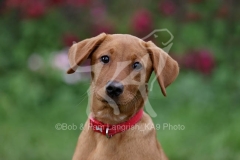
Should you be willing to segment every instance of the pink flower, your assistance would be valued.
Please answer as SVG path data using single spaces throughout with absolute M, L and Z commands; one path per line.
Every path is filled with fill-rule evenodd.
M 50 0 L 48 1 L 50 6 L 55 6 L 63 4 L 64 0 Z
M 79 6 L 82 7 L 80 6 L 85 6 L 89 4 L 90 2 L 90 0 L 66 0 L 66 3 L 73 6 Z
M 22 9 L 22 10 L 24 14 L 24 16 L 26 16 L 28 18 L 38 18 L 44 15 L 46 11 L 47 7 L 46 4 L 41 1 L 33 1 L 29 3 L 25 9 Z
M 214 67 L 215 62 L 214 59 L 213 55 L 208 51 L 206 50 L 201 50 L 203 51 L 199 51 L 198 55 L 197 59 L 198 57 L 198 60 L 196 64 L 197 70 L 198 70 L 203 73 L 206 74 L 210 74 L 212 71 Z
M 196 70 L 204 74 L 208 74 L 212 73 L 213 70 L 215 65 L 215 61 L 213 56 L 212 53 L 207 50 L 202 50 L 198 51 L 193 51 L 183 57 L 183 60 L 180 62 L 184 63 L 182 65 L 187 68 Z
M 8 0 L 5 2 L 5 6 L 10 9 L 19 9 L 23 15 L 23 17 L 28 18 L 37 18 L 42 16 L 46 13 L 47 7 L 47 3 L 46 1 L 38 0 Z
M 140 36 L 144 36 L 152 30 L 152 28 L 153 24 L 151 15 L 149 11 L 147 10 L 139 10 L 141 11 L 137 11 L 133 16 L 132 20 L 131 27 L 134 33 Z
M 65 71 L 69 68 L 69 64 L 67 50 L 62 50 L 64 51 L 61 51 L 55 55 L 53 59 L 53 63 L 52 63 L 54 67 L 59 68 L 57 69 Z
M 74 42 L 78 42 L 79 40 L 80 39 L 76 36 L 70 33 L 67 33 L 63 35 L 63 39 L 62 40 L 64 45 L 68 47 L 72 46 L 72 45 Z
M 104 5 L 100 4 L 101 5 L 92 6 L 90 9 L 90 13 L 94 22 L 98 21 L 105 20 L 107 15 L 106 11 L 106 7 Z
M 195 52 L 191 52 L 191 53 L 186 54 L 188 55 L 183 56 L 182 61 L 180 58 L 180 61 L 184 67 L 194 69 L 196 69 L 195 63 L 196 61 L 196 53 Z
M 164 0 L 166 1 L 161 2 L 159 6 L 160 10 L 164 15 L 169 16 L 175 13 L 176 9 L 176 5 L 173 1 L 169 0 Z
M 51 63 L 53 67 L 63 72 L 63 80 L 68 84 L 74 84 L 79 82 L 80 81 L 89 80 L 90 78 L 91 69 L 90 64 L 90 60 L 85 61 L 80 67 L 83 67 L 79 69 L 73 74 L 66 74 L 66 72 L 69 68 L 70 67 L 68 57 L 68 50 L 64 50 L 56 52 L 53 58 L 52 63 Z
M 65 82 L 69 84 L 73 84 L 78 82 L 80 81 L 89 80 L 90 78 L 91 68 L 90 64 L 90 60 L 87 60 L 80 65 L 77 71 L 73 74 L 66 74 L 66 72 L 69 68 L 70 67 L 68 57 L 68 51 L 67 49 L 65 50 L 59 51 L 54 54 L 53 58 L 51 63 L 53 67 L 61 71 L 63 71 L 63 78 Z
M 27 6 L 25 5 L 29 2 L 25 0 L 6 0 L 5 3 L 6 7 L 9 8 L 22 8 L 23 6 Z

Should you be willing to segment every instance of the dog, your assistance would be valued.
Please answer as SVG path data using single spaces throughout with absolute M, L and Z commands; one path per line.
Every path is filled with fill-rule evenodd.
M 84 40 L 74 44 L 70 47 L 68 55 L 69 59 L 70 67 L 67 73 L 70 74 L 75 72 L 80 64 L 89 58 L 91 61 L 91 72 L 90 99 L 90 115 L 79 137 L 74 155 L 72 160 L 131 160 L 135 159 L 140 160 L 166 160 L 168 159 L 158 141 L 157 141 L 155 128 L 150 116 L 143 111 L 143 108 L 148 96 L 148 82 L 153 71 L 155 71 L 156 77 L 164 96 L 166 96 L 166 87 L 170 85 L 176 78 L 179 72 L 179 68 L 178 63 L 174 60 L 165 52 L 150 41 L 146 42 L 134 36 L 125 34 L 107 34 L 103 33 L 95 37 Z M 154 126 L 149 128 L 145 126 Z

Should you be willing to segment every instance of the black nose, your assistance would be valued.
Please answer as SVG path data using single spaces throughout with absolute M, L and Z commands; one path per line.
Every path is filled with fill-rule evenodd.
M 109 96 L 114 97 L 114 96 L 116 97 L 120 95 L 123 91 L 124 87 L 122 83 L 114 81 L 109 81 L 106 86 L 106 91 Z

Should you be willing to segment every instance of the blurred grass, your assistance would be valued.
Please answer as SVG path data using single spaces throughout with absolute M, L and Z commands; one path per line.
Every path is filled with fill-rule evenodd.
M 161 108 L 157 109 L 160 114 L 154 121 L 156 123 L 182 124 L 186 127 L 184 131 L 162 130 L 158 131 L 158 137 L 166 152 L 170 157 L 170 159 L 214 159 L 218 160 L 231 159 L 240 159 L 240 154 L 238 151 L 240 146 L 240 128 L 238 127 L 240 118 L 238 115 L 240 110 L 237 104 L 239 104 L 239 100 L 235 99 L 236 93 L 226 89 L 226 85 L 222 84 L 221 86 L 215 83 L 214 79 L 220 77 L 214 77 L 216 74 L 210 80 L 190 72 L 179 77 L 176 83 L 171 86 L 168 90 L 169 95 L 167 99 L 160 99 Z M 157 103 L 157 100 L 153 100 L 153 104 Z M 223 79 L 222 83 L 224 83 Z

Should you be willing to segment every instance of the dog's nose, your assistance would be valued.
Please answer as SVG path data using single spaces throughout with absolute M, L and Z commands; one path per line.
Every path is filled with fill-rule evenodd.
M 123 91 L 124 87 L 122 83 L 115 81 L 109 81 L 106 86 L 106 91 L 108 95 L 112 97 L 116 96 L 116 97 L 120 95 Z

